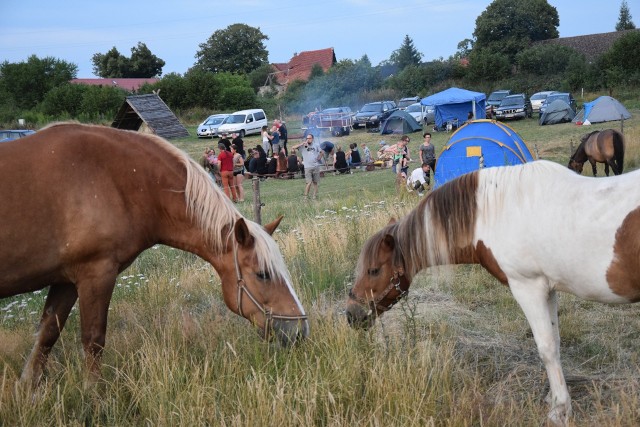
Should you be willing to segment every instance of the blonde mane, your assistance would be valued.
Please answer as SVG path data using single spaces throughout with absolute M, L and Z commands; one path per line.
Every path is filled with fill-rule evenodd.
M 163 138 L 150 134 L 142 134 L 136 131 L 120 130 L 102 126 L 82 124 L 75 122 L 60 122 L 51 124 L 46 127 L 69 125 L 75 125 L 92 128 L 99 132 L 123 132 L 152 142 L 173 156 L 184 165 L 186 170 L 185 201 L 188 216 L 192 218 L 196 225 L 203 233 L 208 244 L 216 254 L 223 254 L 227 248 L 227 243 L 233 235 L 234 226 L 237 220 L 243 217 L 232 202 L 218 186 L 214 184 L 205 170 L 194 160 L 184 152 Z M 272 277 L 280 277 L 290 282 L 289 273 L 279 248 L 273 238 L 258 224 L 245 218 L 247 226 L 255 241 L 255 250 L 260 268 L 270 273 Z M 228 234 L 226 239 L 222 237 L 225 230 Z

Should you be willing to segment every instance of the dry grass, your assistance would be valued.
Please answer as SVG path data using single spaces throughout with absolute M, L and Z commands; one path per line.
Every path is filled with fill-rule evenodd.
M 370 332 L 350 330 L 343 317 L 344 304 L 355 262 L 363 240 L 393 217 L 406 213 L 417 202 L 407 194 L 396 196 L 391 172 L 382 171 L 322 179 L 320 201 L 302 205 L 300 199 L 302 181 L 264 181 L 264 218 L 270 220 L 280 212 L 287 215 L 280 231 L 275 235 L 289 265 L 298 292 L 311 317 L 312 337 L 300 346 L 286 351 L 261 341 L 247 322 L 230 313 L 222 301 L 218 279 L 211 267 L 195 256 L 161 246 L 145 252 L 120 278 L 113 299 L 104 363 L 104 381 L 94 390 L 84 391 L 78 314 L 75 310 L 51 357 L 46 382 L 35 395 L 22 393 L 14 387 L 29 350 L 44 294 L 0 302 L 0 426 L 93 425 L 159 425 L 400 426 L 543 425 L 546 415 L 547 380 L 526 320 L 506 288 L 477 266 L 460 266 L 421 273 L 413 283 L 409 299 L 389 312 Z M 640 319 L 637 306 L 609 306 L 586 302 L 562 294 L 560 301 L 561 354 L 574 404 L 574 426 L 634 426 L 640 424 Z M 585 131 L 573 125 L 557 125 L 556 135 L 530 122 L 515 123 L 527 141 L 537 144 L 541 154 L 563 163 L 568 159 L 567 140 Z M 640 120 L 634 118 L 625 131 L 628 146 L 627 171 L 640 160 Z M 363 132 L 348 138 L 379 139 Z M 435 141 L 443 142 L 446 136 L 438 134 Z M 251 206 L 241 206 L 250 217 Z

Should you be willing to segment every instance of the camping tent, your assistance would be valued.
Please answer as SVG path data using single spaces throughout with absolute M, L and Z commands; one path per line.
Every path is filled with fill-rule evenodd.
M 396 110 L 386 120 L 381 127 L 380 134 L 406 134 L 423 130 L 421 126 L 412 115 L 403 110 Z
M 490 167 L 521 164 L 534 160 L 532 153 L 517 133 L 507 125 L 501 122 L 484 119 L 473 121 L 464 125 L 453 134 L 443 149 L 437 161 L 435 171 L 435 188 L 461 175 L 485 167 Z
M 575 123 L 582 122 L 597 123 L 609 121 L 624 120 L 631 118 L 631 115 L 625 107 L 618 101 L 616 99 L 609 96 L 601 96 L 590 103 L 585 103 L 583 108 L 573 120 Z
M 468 118 L 468 113 L 472 112 L 475 119 L 482 119 L 486 117 L 485 110 L 485 102 L 486 98 L 485 94 L 454 87 L 421 99 L 421 105 L 434 105 L 435 113 L 435 123 L 437 129 L 444 129 L 448 122 L 463 124 Z
M 540 117 L 539 121 L 539 125 L 555 124 L 560 123 L 567 122 L 571 122 L 576 114 L 571 107 L 564 101 L 560 99 L 557 99 L 547 106 L 546 110 Z

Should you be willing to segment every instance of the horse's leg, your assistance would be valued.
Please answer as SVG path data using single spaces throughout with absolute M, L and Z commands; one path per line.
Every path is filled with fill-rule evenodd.
M 607 176 L 609 176 L 607 172 L 608 172 L 609 166 L 610 166 L 614 174 L 615 175 L 619 175 L 619 170 L 614 158 L 611 158 L 606 162 L 605 171 L 607 174 Z
M 605 172 L 605 174 L 608 178 L 609 174 L 609 162 L 607 161 L 604 162 Z M 614 170 L 615 172 L 615 167 Z
M 77 299 L 77 294 L 75 286 L 72 283 L 51 285 L 49 290 L 36 336 L 36 341 L 29 357 L 26 363 L 21 376 L 21 382 L 26 385 L 33 387 L 37 386 L 42 377 L 47 358 L 53 346 L 56 342 L 65 324 L 71 309 Z
M 117 267 L 111 262 L 93 264 L 83 268 L 78 277 L 77 285 L 80 309 L 81 329 L 81 336 L 85 357 L 85 362 L 88 372 L 88 385 L 92 384 L 101 378 L 101 357 L 105 342 L 108 310 L 117 274 Z
M 558 329 L 557 298 L 555 292 L 549 290 L 548 282 L 544 279 L 529 281 L 518 281 L 509 279 L 509 284 L 512 294 L 522 309 L 530 325 L 541 359 L 545 366 L 550 386 L 550 411 L 548 415 L 549 420 L 553 425 L 563 426 L 567 425 L 568 420 L 571 415 L 571 402 L 562 369 L 559 350 L 560 342 Z
M 590 158 L 589 161 L 591 163 L 593 175 L 594 177 L 598 175 L 597 174 L 596 161 Z

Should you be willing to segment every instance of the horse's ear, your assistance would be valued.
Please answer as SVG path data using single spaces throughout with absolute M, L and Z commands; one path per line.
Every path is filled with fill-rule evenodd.
M 397 221 L 398 220 L 394 217 L 392 217 L 387 225 L 391 225 L 396 223 Z
M 383 237 L 382 241 L 381 246 L 390 251 L 394 250 L 395 246 L 395 240 L 393 236 L 389 234 L 387 234 Z
M 277 219 L 270 223 L 265 225 L 264 228 L 271 236 L 280 223 L 284 216 L 282 214 L 281 216 L 277 218 Z
M 254 238 L 251 234 L 244 219 L 245 218 L 239 218 L 236 222 L 234 226 L 234 232 L 235 238 L 239 245 L 245 247 L 252 246 L 254 243 Z

